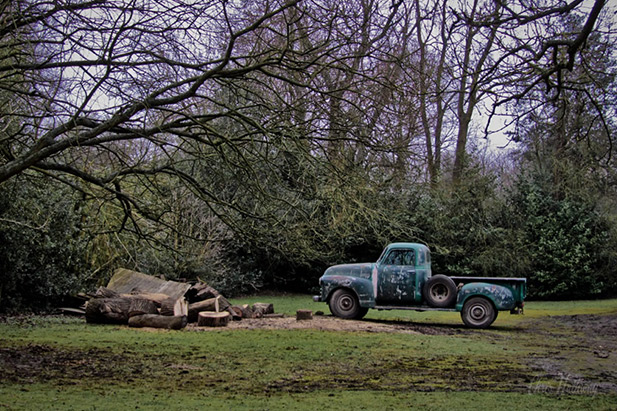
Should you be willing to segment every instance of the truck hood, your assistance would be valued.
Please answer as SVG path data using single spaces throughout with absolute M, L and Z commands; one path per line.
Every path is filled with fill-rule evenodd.
M 375 266 L 375 263 L 359 263 L 355 264 L 344 264 L 332 266 L 327 269 L 324 274 L 324 277 L 329 276 L 343 276 L 370 279 L 373 270 Z

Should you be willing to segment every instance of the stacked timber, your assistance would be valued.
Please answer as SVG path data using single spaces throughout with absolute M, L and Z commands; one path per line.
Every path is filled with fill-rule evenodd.
M 184 295 L 191 286 L 189 284 L 163 280 L 152 276 L 125 269 L 117 269 L 107 287 L 100 287 L 88 302 L 85 311 L 86 321 L 90 323 L 104 323 L 127 324 L 133 327 L 147 327 L 177 329 L 186 327 L 186 317 L 188 313 L 188 304 Z
M 218 327 L 227 325 L 230 319 L 279 317 L 283 314 L 274 314 L 273 304 L 267 303 L 256 303 L 251 306 L 247 304 L 234 306 L 214 288 L 201 281 L 193 284 L 169 281 L 126 269 L 117 269 L 107 287 L 101 287 L 92 295 L 85 308 L 85 316 L 88 323 L 98 323 L 127 324 L 132 327 L 148 327 L 174 329 L 184 328 L 189 323 L 195 323 L 199 326 Z

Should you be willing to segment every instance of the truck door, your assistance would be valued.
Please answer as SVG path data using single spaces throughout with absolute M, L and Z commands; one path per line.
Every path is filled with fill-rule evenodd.
M 400 305 L 411 304 L 414 300 L 415 270 L 415 254 L 413 249 L 392 249 L 379 264 L 378 291 L 377 302 L 381 304 L 386 303 Z

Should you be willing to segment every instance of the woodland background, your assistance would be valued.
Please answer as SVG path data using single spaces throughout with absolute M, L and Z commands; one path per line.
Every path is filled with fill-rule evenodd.
M 231 296 L 263 290 L 313 291 L 324 268 L 337 262 L 374 261 L 387 242 L 416 240 L 432 248 L 434 273 L 527 277 L 532 298 L 593 298 L 617 293 L 617 164 L 613 143 L 616 133 L 616 6 L 606 1 L 466 0 L 295 0 L 209 1 L 177 0 L 84 0 L 2 1 L 0 23 L 0 311 L 43 310 L 61 301 L 64 296 L 106 282 L 115 268 L 124 267 L 172 278 L 201 278 Z

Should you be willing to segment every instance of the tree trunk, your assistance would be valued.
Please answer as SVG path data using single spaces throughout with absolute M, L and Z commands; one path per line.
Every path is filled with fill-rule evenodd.
M 119 297 L 121 298 L 101 298 L 91 299 L 86 306 L 86 321 L 89 323 L 101 323 L 122 324 L 126 324 L 129 317 L 128 315 L 132 299 Z
M 201 326 L 216 327 L 223 326 L 227 326 L 232 316 L 227 312 L 211 312 L 205 311 L 198 314 L 198 325 Z
M 187 324 L 187 320 L 186 316 L 166 316 L 155 314 L 144 314 L 138 315 L 129 318 L 128 323 L 130 327 L 146 327 L 170 329 L 178 330 L 184 328 Z
M 153 301 L 145 299 L 131 299 L 128 312 L 128 318 L 139 315 L 148 314 L 158 314 L 158 310 L 155 303 Z
M 452 175 L 452 180 L 455 186 L 458 186 L 461 182 L 467 161 L 467 153 L 466 149 L 468 138 L 469 126 L 471 119 L 467 113 L 460 111 L 459 116 L 459 127 L 455 152 L 455 156 Z

